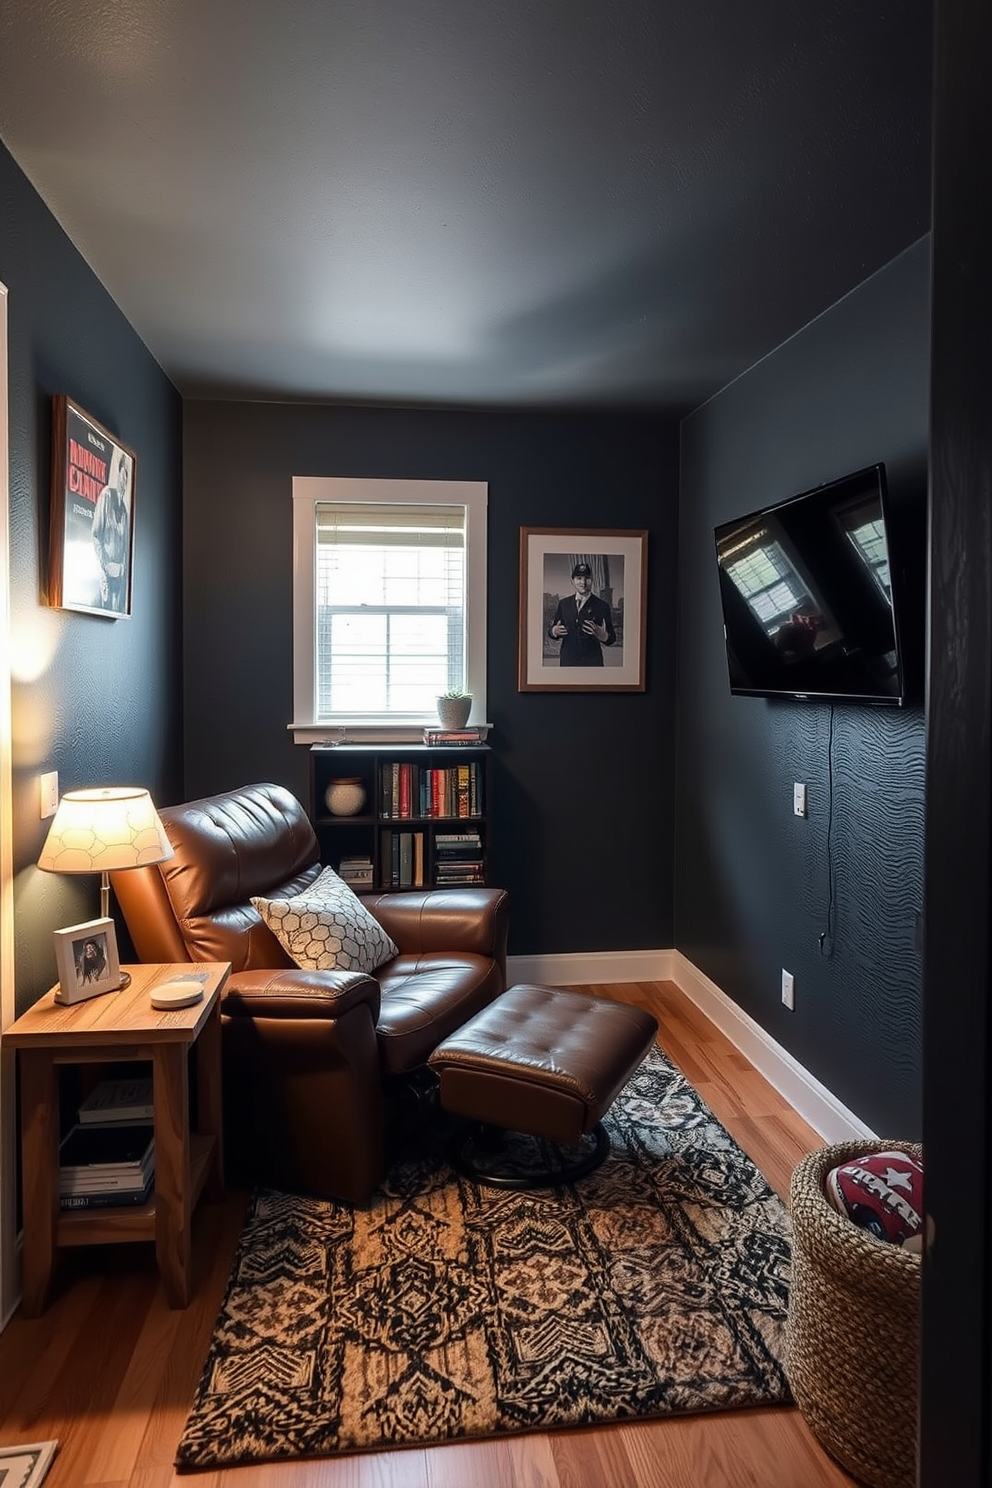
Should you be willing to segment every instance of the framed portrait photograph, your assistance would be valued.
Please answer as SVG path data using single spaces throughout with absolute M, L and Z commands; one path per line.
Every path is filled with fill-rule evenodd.
M 131 615 L 136 454 L 64 394 L 53 398 L 53 434 L 48 599 L 50 606 L 117 619 Z
M 59 986 L 55 994 L 55 1001 L 62 1004 L 72 1004 L 106 993 L 120 990 L 122 982 L 114 921 L 108 917 L 53 931 Z
M 644 691 L 645 685 L 647 530 L 521 528 L 520 537 L 519 691 Z

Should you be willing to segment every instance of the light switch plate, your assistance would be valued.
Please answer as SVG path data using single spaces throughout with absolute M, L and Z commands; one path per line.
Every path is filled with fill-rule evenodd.
M 794 975 L 785 969 L 782 969 L 781 978 L 781 993 L 782 1001 L 785 1007 L 792 1011 L 794 1010 Z
M 41 819 L 52 817 L 57 811 L 59 799 L 58 771 L 43 773 L 39 778 L 39 786 L 40 798 L 39 802 Z

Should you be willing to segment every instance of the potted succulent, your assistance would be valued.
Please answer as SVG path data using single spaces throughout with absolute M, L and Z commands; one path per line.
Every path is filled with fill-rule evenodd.
M 468 721 L 472 705 L 472 695 L 458 689 L 451 689 L 437 697 L 436 702 L 439 719 L 443 730 L 458 730 L 464 728 Z

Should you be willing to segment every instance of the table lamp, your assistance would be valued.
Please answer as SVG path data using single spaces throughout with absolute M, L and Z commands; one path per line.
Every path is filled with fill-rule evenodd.
M 109 873 L 163 862 L 173 857 L 173 850 L 148 791 L 134 787 L 109 787 L 70 791 L 62 795 L 37 865 L 45 871 L 61 873 L 101 873 L 100 914 L 105 920 L 109 915 Z M 128 985 L 131 976 L 122 972 L 119 989 Z

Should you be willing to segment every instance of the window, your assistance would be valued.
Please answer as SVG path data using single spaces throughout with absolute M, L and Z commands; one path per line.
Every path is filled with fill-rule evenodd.
M 401 481 L 298 477 L 294 478 L 294 735 L 299 743 L 347 734 L 354 739 L 419 737 L 425 723 L 436 721 L 435 699 L 439 693 L 459 687 L 473 694 L 473 720 L 485 722 L 486 484 L 477 482 Z

